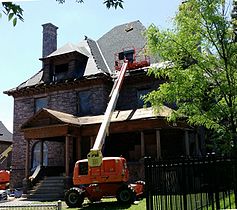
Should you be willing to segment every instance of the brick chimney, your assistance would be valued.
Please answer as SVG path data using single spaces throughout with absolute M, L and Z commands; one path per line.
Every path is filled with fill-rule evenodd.
M 43 29 L 43 40 L 42 57 L 44 58 L 46 57 L 57 49 L 57 31 L 58 27 L 50 23 L 47 23 L 42 25 Z

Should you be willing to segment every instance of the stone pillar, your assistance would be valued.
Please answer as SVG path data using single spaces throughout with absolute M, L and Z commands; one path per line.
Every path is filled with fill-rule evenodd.
M 189 135 L 188 130 L 185 130 L 185 147 L 186 155 L 189 156 L 190 154 L 189 141 Z
M 141 131 L 141 158 L 144 158 L 145 154 L 145 146 L 144 133 L 145 132 Z
M 160 131 L 158 128 L 156 131 L 156 138 L 157 152 L 157 158 L 159 159 L 161 156 L 161 146 L 160 139 L 161 141 L 160 136 Z

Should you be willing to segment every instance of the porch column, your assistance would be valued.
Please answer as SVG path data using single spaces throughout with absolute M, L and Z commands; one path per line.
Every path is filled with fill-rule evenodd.
M 27 193 L 29 186 L 29 165 L 30 161 L 29 161 L 30 141 L 29 139 L 26 139 L 26 143 L 25 158 L 25 178 L 23 180 L 23 193 L 26 194 L 27 194 Z
M 43 161 L 44 156 L 43 158 L 44 148 L 44 146 L 43 148 L 44 143 L 45 142 L 41 141 L 41 145 L 40 156 L 40 164 L 42 167 L 44 162 Z
M 30 141 L 28 138 L 26 141 L 26 145 L 25 158 L 26 156 L 25 165 L 25 179 L 28 180 L 29 176 L 29 167 L 30 159 L 29 161 L 30 156 L 29 158 L 30 148 Z
M 145 132 L 141 131 L 141 157 L 142 159 L 145 155 L 145 146 L 144 137 L 144 133 Z
M 95 138 L 94 136 L 90 136 L 90 148 L 92 148 L 94 144 Z
M 77 160 L 80 160 L 81 158 L 81 136 L 77 136 L 76 141 L 76 147 L 77 149 L 76 154 Z
M 189 137 L 188 133 L 189 135 L 188 130 L 185 130 L 185 147 L 186 155 L 189 156 L 190 155 L 189 142 Z
M 199 151 L 199 144 L 198 135 L 196 132 L 195 137 L 195 151 L 197 156 L 199 156 L 200 152 Z
M 157 149 L 156 147 L 157 151 L 157 158 L 159 159 L 161 156 L 161 150 L 160 135 L 160 130 L 158 129 L 156 129 L 156 143 Z
M 69 148 L 70 136 L 68 135 L 66 135 L 65 140 L 65 169 L 66 177 L 69 177 Z

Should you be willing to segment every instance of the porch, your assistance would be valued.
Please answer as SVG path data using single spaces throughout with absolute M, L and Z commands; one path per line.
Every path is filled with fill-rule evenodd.
M 168 108 L 158 115 L 153 113 L 151 109 L 144 109 L 121 111 L 114 112 L 109 129 L 109 136 L 107 136 L 104 147 L 102 149 L 104 156 L 123 156 L 127 159 L 129 168 L 131 181 L 140 179 L 144 179 L 144 168 L 143 157 L 150 156 L 156 158 L 167 156 L 176 156 L 197 154 L 200 153 L 200 142 L 197 135 L 193 129 L 188 126 L 183 122 L 172 123 L 168 123 L 165 118 L 169 112 Z M 69 114 L 47 109 L 42 109 L 26 122 L 22 126 L 22 130 L 24 134 L 26 147 L 25 152 L 26 161 L 25 162 L 25 180 L 27 184 L 36 166 L 58 167 L 62 168 L 61 175 L 65 177 L 66 188 L 70 187 L 74 164 L 77 160 L 86 158 L 87 154 L 92 147 L 104 115 L 99 116 L 83 117 L 77 117 Z M 26 191 L 28 185 L 26 184 Z

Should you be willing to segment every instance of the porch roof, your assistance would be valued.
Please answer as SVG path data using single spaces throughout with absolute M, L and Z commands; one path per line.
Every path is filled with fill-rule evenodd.
M 47 125 L 45 124 L 51 125 L 60 124 L 60 125 L 64 124 L 68 124 L 78 126 L 84 126 L 89 125 L 98 124 L 102 123 L 104 116 L 105 115 L 90 116 L 78 117 L 73 115 L 58 111 L 45 108 L 43 108 L 34 115 L 24 123 L 21 127 L 22 130 L 34 127 L 42 126 L 42 124 Z M 111 121 L 111 123 L 116 122 L 130 121 L 132 120 L 147 119 L 164 118 L 169 116 L 171 112 L 171 109 L 165 106 L 157 113 L 155 113 L 153 109 L 151 107 L 147 108 L 142 108 L 138 109 L 130 110 L 115 111 L 112 116 Z M 46 123 L 45 119 L 47 119 L 48 123 Z M 40 121 L 45 122 L 41 124 Z

